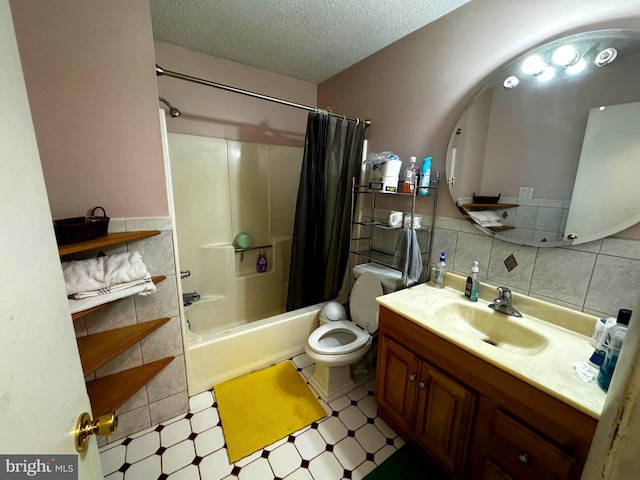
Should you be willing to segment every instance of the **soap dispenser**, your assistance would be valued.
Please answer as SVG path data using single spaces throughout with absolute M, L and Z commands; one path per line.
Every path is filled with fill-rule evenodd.
M 437 288 L 444 288 L 445 286 L 446 268 L 447 270 L 446 263 L 445 252 L 441 252 L 440 257 L 439 263 L 435 265 L 434 274 L 434 286 Z
M 474 261 L 474 265 L 471 269 L 471 274 L 467 278 L 465 292 L 465 296 L 472 302 L 477 302 L 479 295 L 479 285 L 478 272 L 479 270 L 477 261 Z

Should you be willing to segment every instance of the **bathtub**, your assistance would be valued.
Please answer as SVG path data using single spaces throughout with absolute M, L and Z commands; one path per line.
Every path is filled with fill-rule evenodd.
M 304 352 L 304 347 L 309 335 L 318 325 L 318 316 L 323 303 L 247 323 L 243 322 L 236 325 L 225 324 L 224 328 L 216 330 L 207 330 L 205 321 L 208 315 L 214 313 L 215 299 L 205 297 L 185 309 L 185 318 L 194 324 L 193 329 L 185 328 L 186 359 L 188 390 L 190 396 L 210 389 L 216 384 L 255 371 Z

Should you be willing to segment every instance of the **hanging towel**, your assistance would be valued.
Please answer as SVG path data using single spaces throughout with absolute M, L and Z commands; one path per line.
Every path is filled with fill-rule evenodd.
M 420 250 L 417 239 L 417 234 L 414 229 L 404 227 L 396 245 L 392 266 L 402 271 L 402 280 L 411 285 L 418 281 L 422 272 L 422 259 Z
M 109 293 L 80 299 L 69 298 L 68 301 L 71 314 L 75 313 L 108 303 L 130 296 L 137 294 L 143 295 L 147 295 L 156 290 L 156 288 L 152 281 L 146 284 L 137 285 Z
M 134 251 L 104 256 L 86 260 L 63 262 L 62 267 L 68 297 L 78 299 L 102 295 L 140 285 L 144 285 L 145 289 L 140 293 L 145 294 L 153 293 L 155 287 L 139 252 Z

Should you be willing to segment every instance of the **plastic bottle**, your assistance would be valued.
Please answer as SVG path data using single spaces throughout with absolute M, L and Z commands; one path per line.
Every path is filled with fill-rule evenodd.
M 620 309 L 618 315 L 616 325 L 610 328 L 606 335 L 604 344 L 605 356 L 603 365 L 600 368 L 597 379 L 598 384 L 603 391 L 608 391 L 618 358 L 627 330 L 632 311 L 627 309 Z
M 258 255 L 256 263 L 256 268 L 257 272 L 262 273 L 266 272 L 268 267 L 268 264 L 266 256 L 263 249 L 260 249 Z
M 474 265 L 471 269 L 471 274 L 467 278 L 465 292 L 465 296 L 472 302 L 477 302 L 479 294 L 479 287 L 478 272 L 479 270 L 477 261 L 474 261 Z
M 410 159 L 410 166 L 406 169 L 405 173 L 405 177 L 403 187 L 403 193 L 413 193 L 415 186 L 415 180 L 417 176 L 417 170 L 415 165 L 416 163 L 416 157 L 412 156 Z
M 599 319 L 594 330 L 591 341 L 592 345 L 594 345 L 595 349 L 588 361 L 591 365 L 597 368 L 601 367 L 603 365 L 605 356 L 605 347 L 604 347 L 608 332 L 617 322 L 616 318 L 611 317 L 604 319 Z
M 425 157 L 423 161 L 420 171 L 419 189 L 418 192 L 419 195 L 428 195 L 429 189 L 428 189 L 430 182 L 430 177 L 431 163 L 432 157 Z
M 446 263 L 445 252 L 441 252 L 440 257 L 439 263 L 435 265 L 434 274 L 434 286 L 437 288 L 445 288 L 446 267 Z

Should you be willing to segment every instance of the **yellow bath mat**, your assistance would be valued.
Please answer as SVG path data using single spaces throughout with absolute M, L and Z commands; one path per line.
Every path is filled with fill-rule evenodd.
M 214 389 L 223 431 L 227 446 L 230 464 L 240 459 L 275 442 L 325 416 L 326 412 L 319 403 L 315 396 L 290 361 L 286 361 L 253 373 L 216 385 Z

